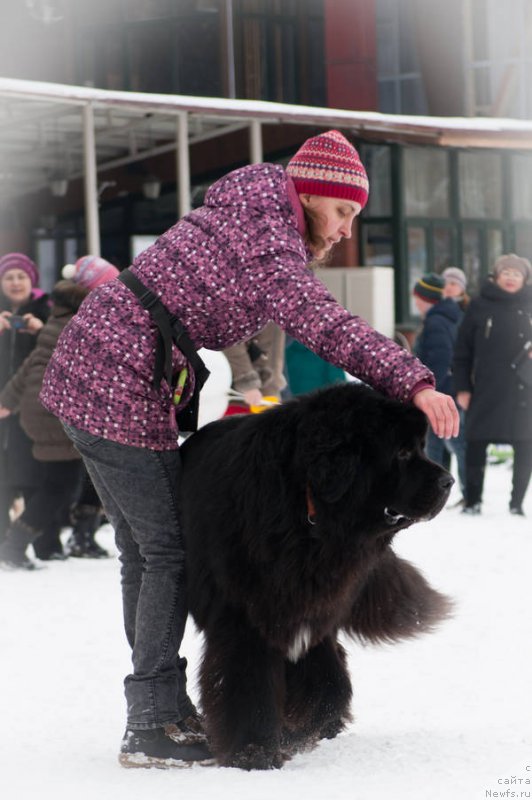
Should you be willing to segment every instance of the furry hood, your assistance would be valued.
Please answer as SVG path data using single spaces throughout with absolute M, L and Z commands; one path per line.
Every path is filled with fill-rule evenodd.
M 81 304 L 89 293 L 89 290 L 77 284 L 73 280 L 62 279 L 56 283 L 52 291 L 51 297 L 54 304 L 52 312 L 56 316 L 60 313 L 64 313 L 65 309 L 72 312 L 77 312 Z

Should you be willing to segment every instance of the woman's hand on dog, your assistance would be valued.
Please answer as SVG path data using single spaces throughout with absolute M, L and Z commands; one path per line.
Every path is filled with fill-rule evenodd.
M 452 397 L 430 388 L 426 388 L 416 393 L 412 400 L 413 404 L 425 414 L 435 434 L 441 438 L 450 438 L 458 435 L 460 423 L 458 411 L 455 403 Z

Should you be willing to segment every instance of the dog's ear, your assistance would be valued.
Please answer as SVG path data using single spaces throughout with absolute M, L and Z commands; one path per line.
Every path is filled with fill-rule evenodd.
M 359 453 L 344 447 L 339 448 L 333 446 L 329 450 L 316 453 L 309 465 L 307 472 L 308 485 L 313 497 L 327 503 L 334 503 L 340 500 L 348 491 L 352 489 L 357 480 L 360 470 L 360 458 Z

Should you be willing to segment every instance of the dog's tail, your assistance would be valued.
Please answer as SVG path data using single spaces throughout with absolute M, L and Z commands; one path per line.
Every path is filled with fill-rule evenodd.
M 451 599 L 432 588 L 417 568 L 407 561 L 399 557 L 390 549 L 372 571 L 353 604 L 350 617 L 344 627 L 346 633 L 372 643 L 391 643 L 404 639 L 412 638 L 424 633 L 431 632 L 439 623 L 452 616 L 453 604 Z

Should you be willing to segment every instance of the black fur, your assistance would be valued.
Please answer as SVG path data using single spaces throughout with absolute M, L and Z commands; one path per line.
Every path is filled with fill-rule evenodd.
M 186 540 L 189 606 L 195 622 L 205 635 L 205 649 L 200 675 L 201 697 L 207 732 L 220 764 L 248 769 L 278 768 L 292 753 L 338 734 L 350 719 L 351 686 L 344 651 L 337 640 L 339 630 L 371 642 L 393 642 L 429 631 L 450 612 L 449 599 L 432 589 L 416 568 L 396 556 L 390 546 L 394 534 L 416 521 L 433 517 L 443 508 L 452 484 L 451 475 L 424 456 L 425 418 L 416 408 L 390 400 L 361 385 L 345 384 L 308 395 L 258 415 L 231 417 L 208 425 L 184 443 L 182 491 L 183 527 Z M 310 525 L 307 493 L 313 505 Z

